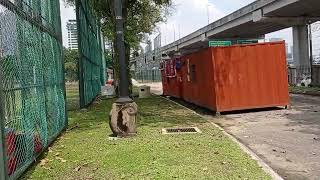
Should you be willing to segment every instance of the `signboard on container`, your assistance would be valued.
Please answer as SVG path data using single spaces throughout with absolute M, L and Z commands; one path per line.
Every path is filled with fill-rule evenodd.
M 237 44 L 253 44 L 258 43 L 258 39 L 251 39 L 247 40 L 237 40 Z
M 216 47 L 231 46 L 232 44 L 232 42 L 230 41 L 209 41 L 209 47 Z

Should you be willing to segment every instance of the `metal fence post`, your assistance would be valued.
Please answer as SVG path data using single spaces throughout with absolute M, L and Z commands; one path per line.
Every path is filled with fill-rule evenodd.
M 65 70 L 65 64 L 64 53 L 63 49 L 61 49 L 62 55 L 61 53 L 61 57 L 62 73 L 61 71 L 63 78 L 63 82 L 61 82 L 63 87 L 63 92 L 65 104 L 65 109 L 64 107 L 65 113 L 65 125 L 64 129 L 66 129 L 68 126 L 68 124 L 67 103 L 66 86 L 65 83 L 66 83 L 65 72 L 64 74 Z M 56 1 L 56 6 L 59 7 L 60 7 L 60 2 L 58 1 Z M 61 23 L 61 17 L 59 15 L 58 19 L 60 25 Z M 57 8 L 58 14 L 62 14 L 60 12 L 60 8 Z M 60 31 L 59 37 L 62 39 L 62 34 Z M 63 48 L 63 46 L 58 47 L 61 48 Z M 61 44 L 63 43 L 61 42 L 60 42 Z
M 78 35 L 78 43 L 79 55 L 78 66 L 79 90 L 80 108 L 81 109 L 85 107 L 85 101 L 84 90 L 84 86 L 83 63 L 82 61 L 84 56 L 83 56 L 82 52 L 81 48 L 82 49 L 81 29 L 80 22 L 80 9 L 81 3 L 80 5 L 80 0 L 76 0 L 76 16 Z
M 150 71 L 152 72 L 152 82 L 155 82 L 155 73 L 154 75 L 155 71 L 154 70 Z
M 144 71 L 141 71 L 142 75 L 142 84 L 144 81 Z
M 0 71 L 0 147 L 0 179 L 3 180 L 8 180 L 7 167 L 6 157 L 7 158 L 6 154 L 6 150 L 5 131 L 5 118 L 4 109 L 5 105 L 4 100 L 2 77 L 3 77 L 1 68 Z
M 310 76 L 311 80 L 311 84 L 313 84 L 313 72 L 312 74 L 313 68 L 312 70 L 313 66 L 313 48 L 312 33 L 312 28 L 311 24 L 308 25 L 309 31 L 309 41 L 310 57 L 310 68 L 311 66 L 310 73 L 311 71 L 310 75 L 311 74 Z

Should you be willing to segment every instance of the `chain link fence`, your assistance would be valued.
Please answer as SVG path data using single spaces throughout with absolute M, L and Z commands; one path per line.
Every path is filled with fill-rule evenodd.
M 133 73 L 133 78 L 139 82 L 143 82 L 141 83 L 148 82 L 161 82 L 162 78 L 161 77 L 161 71 L 159 70 L 143 70 Z
M 80 57 L 79 64 L 79 81 L 80 103 L 80 108 L 83 108 L 90 104 L 101 91 L 101 86 L 105 84 L 105 71 L 104 48 L 104 44 L 102 39 L 100 27 L 100 23 L 99 19 L 95 16 L 89 0 L 76 0 L 77 25 L 78 29 L 78 44 Z
M 289 83 L 290 85 L 307 86 L 311 85 L 316 86 L 320 86 L 320 65 L 313 65 L 312 68 L 307 66 L 292 67 L 288 67 L 288 77 Z M 312 77 L 311 75 L 312 73 Z
M 0 90 L 1 94 L 0 115 L 1 134 L 0 143 L 2 147 L 0 151 L 2 158 L 0 164 L 0 180 L 13 179 L 17 179 L 32 163 L 35 159 L 66 127 L 67 123 L 67 119 L 65 107 L 65 94 L 63 66 L 62 45 L 60 10 L 59 0 L 0 0 Z

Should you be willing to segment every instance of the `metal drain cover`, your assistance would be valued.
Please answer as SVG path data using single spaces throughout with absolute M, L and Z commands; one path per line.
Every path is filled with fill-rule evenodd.
M 163 128 L 162 130 L 162 134 L 186 134 L 201 133 L 200 129 L 196 127 L 189 127 L 185 128 Z

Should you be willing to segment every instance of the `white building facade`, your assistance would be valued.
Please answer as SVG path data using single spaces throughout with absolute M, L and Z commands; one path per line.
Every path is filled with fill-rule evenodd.
M 71 49 L 78 49 L 78 39 L 77 24 L 76 20 L 70 20 L 67 22 L 68 38 L 68 48 Z

